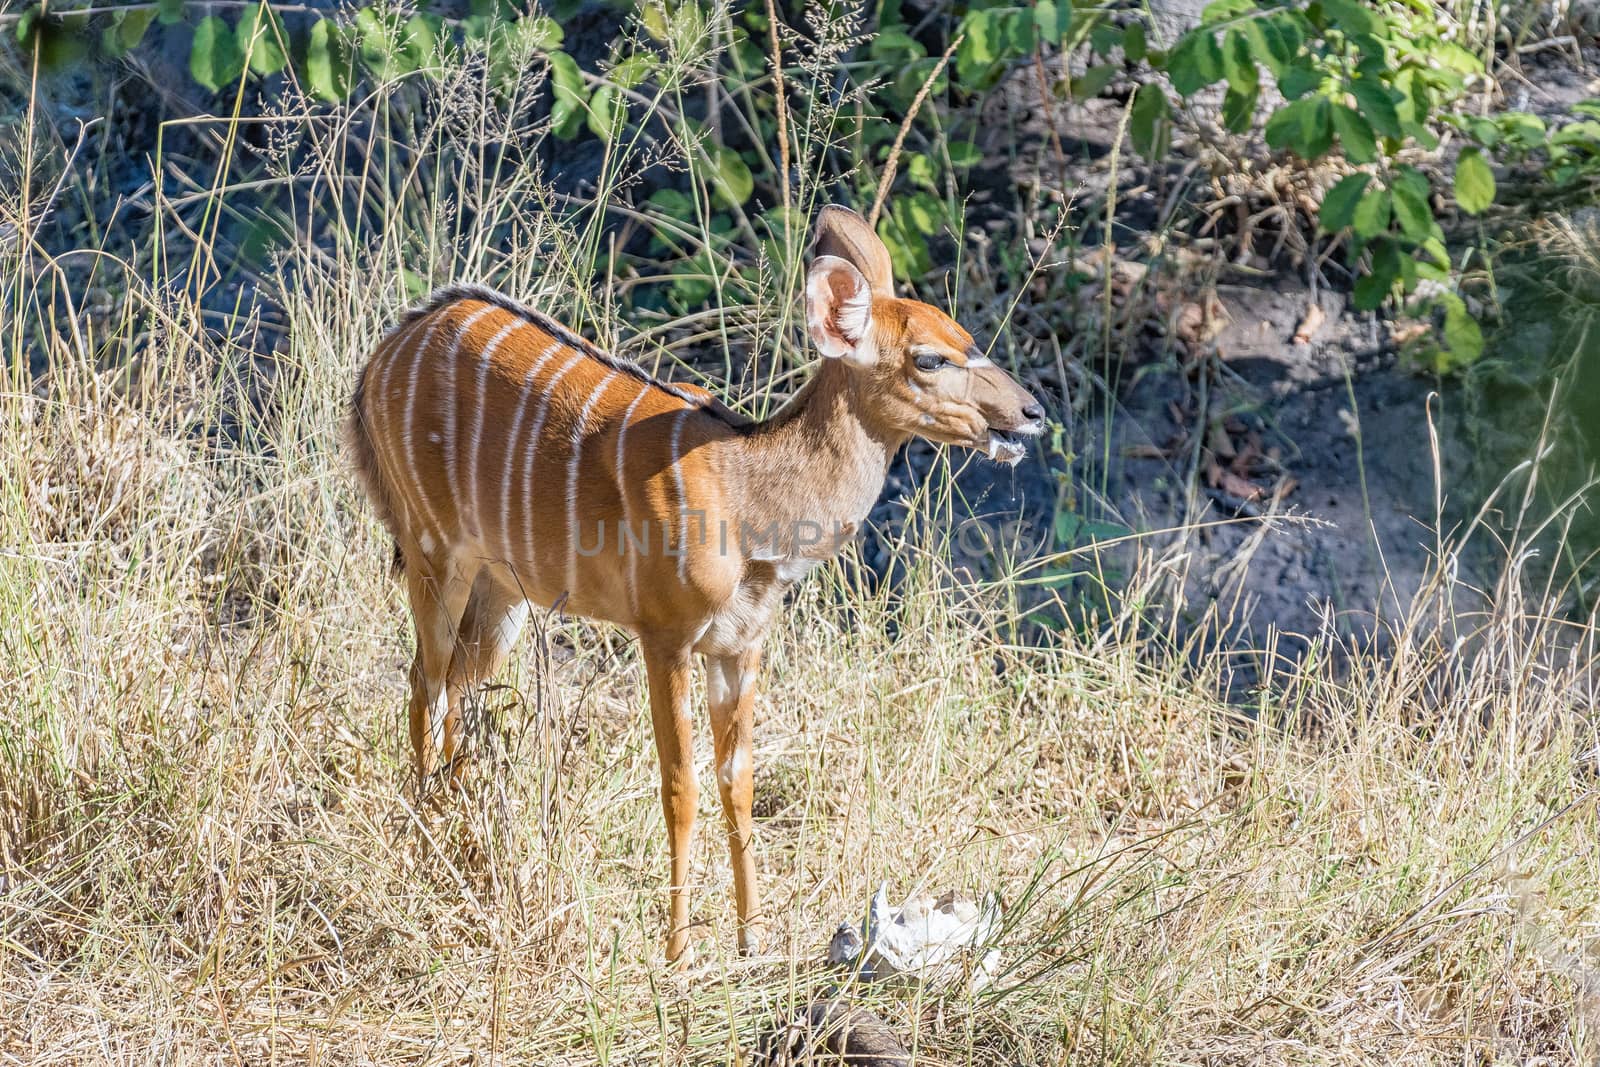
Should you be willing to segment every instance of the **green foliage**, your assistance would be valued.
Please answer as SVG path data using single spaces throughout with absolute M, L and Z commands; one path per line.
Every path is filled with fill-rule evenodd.
M 351 54 L 344 32 L 327 19 L 319 19 L 312 27 L 307 44 L 304 75 L 305 83 L 317 97 L 328 102 L 338 102 L 348 95 L 352 82 Z
M 1432 299 L 1443 314 L 1447 369 L 1471 363 L 1482 351 L 1481 330 L 1450 285 L 1450 264 L 1436 207 L 1451 193 L 1460 212 L 1478 215 L 1491 207 L 1498 192 L 1490 157 L 1497 152 L 1508 161 L 1540 152 L 1548 156 L 1551 181 L 1577 181 L 1589 159 L 1600 174 L 1600 122 L 1590 132 L 1577 123 L 1550 137 L 1536 116 L 1513 113 L 1490 118 L 1456 113 L 1469 77 L 1484 75 L 1481 59 L 1446 38 L 1430 4 L 1321 0 L 1303 5 L 1270 0 L 1217 0 L 1205 9 L 1200 25 L 1182 36 L 1164 57 L 1152 57 L 1182 103 L 1219 82 L 1226 86 L 1222 122 L 1235 133 L 1251 128 L 1261 79 L 1272 78 L 1284 100 L 1265 119 L 1261 130 L 1269 147 L 1314 162 L 1336 155 L 1360 170 L 1341 179 L 1326 193 L 1318 221 L 1321 232 L 1345 239 L 1360 271 L 1352 298 L 1358 308 L 1375 309 L 1391 299 L 1403 301 L 1424 281 L 1443 283 Z M 1438 130 L 1452 125 L 1474 141 L 1459 152 L 1451 185 L 1437 197 L 1427 175 L 1397 159 L 1405 149 L 1438 147 Z M 1140 90 L 1130 124 L 1134 148 L 1157 159 L 1166 149 L 1149 135 L 1147 116 L 1162 110 Z
M 237 26 L 236 35 L 239 49 L 246 57 L 250 70 L 259 77 L 281 72 L 288 64 L 287 48 L 289 36 L 278 13 L 264 0 L 255 6 L 246 9 Z
M 236 35 L 221 17 L 210 16 L 203 19 L 195 28 L 189 66 L 191 75 L 200 85 L 213 92 L 235 83 L 245 68 L 245 54 L 240 51 Z

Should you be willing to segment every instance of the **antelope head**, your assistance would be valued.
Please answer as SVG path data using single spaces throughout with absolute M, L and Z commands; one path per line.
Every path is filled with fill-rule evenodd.
M 894 296 L 890 256 L 885 246 L 860 215 L 846 208 L 831 205 L 820 212 L 806 287 L 807 329 L 824 357 L 843 361 L 855 375 L 873 417 L 894 434 L 980 450 L 995 460 L 1015 465 L 1026 452 L 1026 440 L 1042 432 L 1045 412 L 1037 400 L 977 347 L 972 336 L 953 319 L 930 304 Z

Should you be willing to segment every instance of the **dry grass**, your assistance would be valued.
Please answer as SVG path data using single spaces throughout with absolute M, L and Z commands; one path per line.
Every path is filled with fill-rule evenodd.
M 1461 595 L 1451 553 L 1382 661 L 1321 649 L 1245 716 L 1152 644 L 1133 605 L 1095 636 L 1065 632 L 1044 648 L 1016 643 L 1007 581 L 970 594 L 950 590 L 935 543 L 903 548 L 907 577 L 892 596 L 861 593 L 851 559 L 809 582 L 776 637 L 756 728 L 759 856 L 772 922 L 765 956 L 734 959 L 729 880 L 708 777 L 697 853 L 699 964 L 676 974 L 658 959 L 667 863 L 641 668 L 618 633 L 547 617 L 486 705 L 480 772 L 465 803 L 442 813 L 416 807 L 400 720 L 410 632 L 382 538 L 338 456 L 336 427 L 354 366 L 406 298 L 400 273 L 497 278 L 622 339 L 606 289 L 589 286 L 602 213 L 554 204 L 535 174 L 505 177 L 512 194 L 475 202 L 471 169 L 443 176 L 418 152 L 414 183 L 439 195 L 343 206 L 374 229 L 349 226 L 333 252 L 288 252 L 273 296 L 288 326 L 267 390 L 180 286 L 150 283 L 153 257 L 125 265 L 120 314 L 84 331 L 79 299 L 36 256 L 3 260 L 7 381 L 0 419 L 0 1064 L 721 1063 L 833 979 L 819 961 L 835 924 L 858 914 L 872 888 L 998 891 L 1006 904 L 1002 978 L 991 991 L 857 990 L 931 1063 L 1595 1063 L 1600 1054 L 1600 740 L 1594 716 L 1596 629 L 1549 620 L 1545 598 L 1525 599 L 1520 548 L 1487 598 Z M 500 135 L 493 116 L 453 114 L 418 137 L 437 157 Z M 344 126 L 287 116 L 319 149 L 293 165 L 324 178 L 350 160 Z M 792 254 L 734 301 L 775 310 L 794 290 Z M 48 379 L 27 378 L 31 351 L 47 354 Z M 823 156 L 810 127 L 795 138 L 809 159 Z

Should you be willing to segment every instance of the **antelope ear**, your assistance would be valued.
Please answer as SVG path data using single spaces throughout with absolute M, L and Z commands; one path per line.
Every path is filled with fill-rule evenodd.
M 834 256 L 844 259 L 861 272 L 876 295 L 885 297 L 894 296 L 892 264 L 887 248 L 861 215 L 845 207 L 832 205 L 823 208 L 818 216 L 812 250 L 815 257 Z
M 823 356 L 830 358 L 842 358 L 861 365 L 870 365 L 875 358 L 864 343 L 870 328 L 872 291 L 863 275 L 850 263 L 836 256 L 822 255 L 814 260 L 808 272 L 805 301 L 808 330 Z

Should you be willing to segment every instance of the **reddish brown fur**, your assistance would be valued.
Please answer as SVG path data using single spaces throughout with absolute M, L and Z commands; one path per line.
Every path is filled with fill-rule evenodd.
M 937 308 L 893 297 L 886 252 L 858 215 L 828 208 L 819 221 L 819 253 L 808 284 L 808 324 L 833 357 L 777 416 L 756 426 L 732 414 L 702 388 L 656 382 L 552 321 L 483 289 L 446 290 L 380 342 L 356 384 L 349 437 L 362 483 L 399 547 L 418 636 L 409 715 L 417 773 L 426 782 L 440 760 L 460 775 L 462 702 L 503 663 L 530 603 L 618 623 L 638 634 L 646 663 L 672 860 L 668 954 L 676 958 L 686 945 L 688 850 L 696 802 L 689 709 L 692 655 L 706 657 L 711 723 L 744 948 L 751 945 L 759 910 L 750 840 L 752 709 L 764 635 L 787 589 L 809 566 L 837 551 L 838 543 L 808 544 L 792 533 L 813 522 L 829 534 L 856 529 L 881 490 L 889 459 L 909 435 L 987 448 L 993 433 L 1037 433 L 1037 406 L 1009 377 L 979 358 L 970 336 Z M 746 528 L 782 532 L 776 542 L 744 543 Z M 931 351 L 946 369 L 920 369 L 915 360 Z M 623 528 L 645 534 L 618 549 Z

